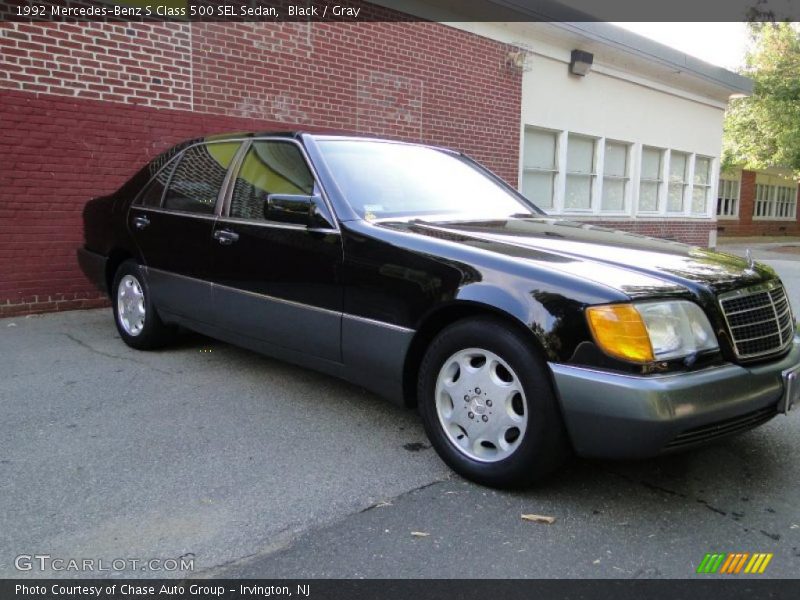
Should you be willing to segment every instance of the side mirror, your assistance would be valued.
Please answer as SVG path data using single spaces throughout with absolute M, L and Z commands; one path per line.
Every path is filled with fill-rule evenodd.
M 264 218 L 269 221 L 302 225 L 311 228 L 334 228 L 333 220 L 321 196 L 317 195 L 269 194 L 264 205 Z

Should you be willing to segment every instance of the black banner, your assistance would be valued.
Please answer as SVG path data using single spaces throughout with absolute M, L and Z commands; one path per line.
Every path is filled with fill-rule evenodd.
M 672 0 L 665 2 L 658 0 L 458 0 L 374 0 L 370 2 L 363 0 L 0 0 L 0 20 L 15 21 L 243 21 L 271 23 L 278 22 L 375 22 L 379 21 L 504 22 L 564 21 L 571 22 L 599 21 L 614 22 L 682 22 L 800 21 L 800 0 Z
M 735 600 L 794 599 L 800 597 L 800 580 L 774 580 L 737 577 L 708 579 L 699 578 L 690 580 L 281 580 L 126 580 L 116 579 L 94 580 L 5 580 L 0 583 L 0 599 L 48 600 L 143 600 L 148 599 L 197 600 L 202 599 L 257 600 L 284 598 L 323 600 L 492 600 L 496 599 L 511 600 L 580 600 L 584 599 L 613 600 L 678 600 L 695 598 Z

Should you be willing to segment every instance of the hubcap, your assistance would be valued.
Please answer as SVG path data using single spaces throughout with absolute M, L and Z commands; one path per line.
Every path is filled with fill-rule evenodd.
M 509 457 L 518 447 L 526 430 L 528 419 L 527 401 L 519 379 L 509 365 L 498 355 L 484 349 L 470 348 L 459 351 L 446 360 L 438 375 L 435 393 L 437 414 L 441 425 L 449 440 L 459 452 L 474 460 L 484 462 L 496 462 Z
M 145 316 L 144 293 L 138 280 L 132 275 L 126 275 L 121 279 L 118 289 L 117 297 L 118 317 L 120 324 L 127 334 L 133 336 L 138 336 L 144 328 Z

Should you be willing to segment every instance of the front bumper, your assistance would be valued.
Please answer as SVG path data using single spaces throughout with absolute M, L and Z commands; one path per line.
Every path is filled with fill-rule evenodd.
M 656 376 L 631 376 L 554 363 L 550 364 L 566 425 L 577 455 L 604 458 L 643 458 L 693 446 L 760 425 L 776 415 L 784 392 L 783 371 L 800 365 L 800 340 L 796 336 L 789 353 L 782 358 L 771 362 L 750 366 L 730 364 L 694 372 Z

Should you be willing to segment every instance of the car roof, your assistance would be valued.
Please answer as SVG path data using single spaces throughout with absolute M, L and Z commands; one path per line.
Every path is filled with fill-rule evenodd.
M 315 132 L 300 130 L 289 131 L 285 130 L 271 131 L 260 131 L 231 132 L 219 134 L 215 134 L 188 140 L 179 145 L 182 147 L 198 143 L 214 141 L 215 142 L 230 140 L 236 140 L 244 138 L 277 137 L 284 137 L 288 139 L 300 139 L 304 136 L 309 136 L 316 140 L 338 140 L 379 142 L 419 146 L 440 150 L 451 153 L 458 154 L 458 152 L 446 147 L 410 141 L 385 138 L 361 134 L 330 132 Z

